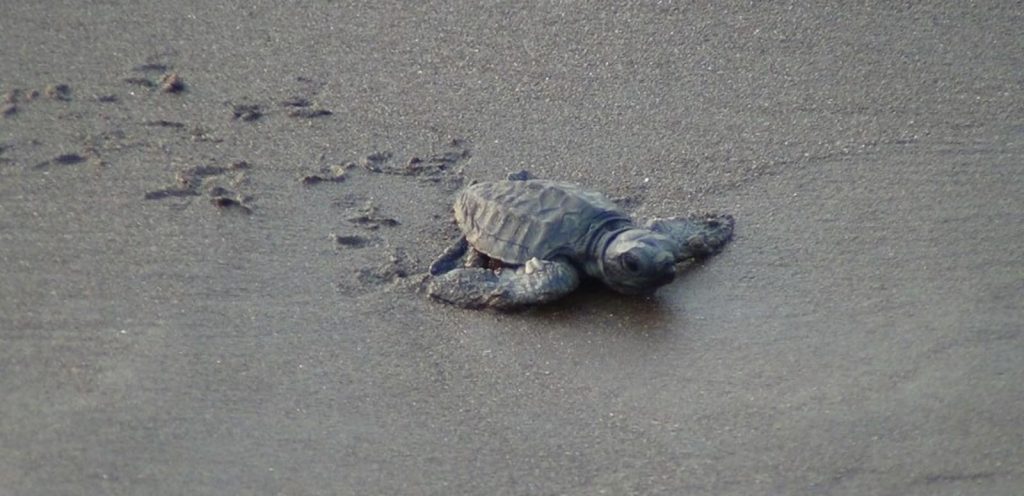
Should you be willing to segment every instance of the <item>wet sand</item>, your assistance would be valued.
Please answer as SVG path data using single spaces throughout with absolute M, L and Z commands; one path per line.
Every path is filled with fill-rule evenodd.
M 0 20 L 0 91 L 6 94 L 0 136 L 0 494 L 1020 494 L 1024 489 L 1024 226 L 1024 22 L 1016 4 L 867 7 L 637 5 L 615 9 L 569 4 L 521 8 L 510 5 L 354 6 L 341 2 L 231 6 L 146 1 L 7 5 Z M 724 252 L 648 298 L 626 298 L 592 287 L 554 305 L 516 313 L 465 311 L 432 302 L 421 292 L 427 265 L 456 235 L 449 213 L 452 194 L 469 181 L 493 179 L 523 167 L 542 177 L 579 182 L 624 200 L 641 218 L 715 209 L 737 216 L 737 237 Z

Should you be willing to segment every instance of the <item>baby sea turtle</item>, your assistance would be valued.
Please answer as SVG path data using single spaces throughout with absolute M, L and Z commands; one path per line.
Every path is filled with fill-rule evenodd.
M 454 205 L 455 218 L 464 235 L 431 265 L 428 292 L 434 298 L 466 308 L 488 307 L 506 309 L 552 301 L 572 291 L 579 285 L 581 273 L 601 281 L 613 290 L 626 294 L 649 293 L 673 280 L 678 262 L 715 254 L 731 239 L 735 220 L 729 215 L 700 215 L 649 220 L 641 227 L 604 195 L 567 183 L 533 179 L 520 172 L 503 181 L 479 183 L 468 187 L 459 193 Z M 463 256 L 467 259 L 464 267 L 458 267 Z

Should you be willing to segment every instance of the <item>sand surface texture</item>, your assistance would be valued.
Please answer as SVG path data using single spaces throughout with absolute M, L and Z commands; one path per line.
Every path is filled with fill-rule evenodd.
M 1024 495 L 1024 20 L 1017 2 L 860 3 L 843 8 L 777 3 L 632 2 L 624 6 L 576 2 L 300 2 L 4 1 L 0 22 L 0 495 L 681 494 Z M 560 303 L 516 313 L 462 310 L 433 302 L 422 292 L 428 263 L 457 236 L 449 206 L 459 187 L 524 168 L 541 177 L 576 182 L 607 193 L 642 218 L 718 210 L 736 215 L 738 236 L 726 250 L 648 298 L 629 298 L 587 287 Z

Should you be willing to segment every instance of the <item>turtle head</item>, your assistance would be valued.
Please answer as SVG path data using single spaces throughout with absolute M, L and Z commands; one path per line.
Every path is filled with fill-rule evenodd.
M 673 243 L 668 237 L 646 229 L 629 229 L 619 233 L 610 240 L 604 251 L 601 267 L 604 282 L 613 289 L 623 294 L 638 294 L 651 293 L 659 287 L 672 281 L 675 275 L 675 256 L 673 250 Z

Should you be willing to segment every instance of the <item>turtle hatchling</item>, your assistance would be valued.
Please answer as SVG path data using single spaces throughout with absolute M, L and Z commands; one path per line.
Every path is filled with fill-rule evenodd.
M 454 204 L 455 220 L 464 235 L 431 264 L 428 291 L 432 297 L 461 307 L 509 309 L 556 300 L 577 288 L 582 277 L 590 277 L 623 294 L 648 294 L 674 280 L 678 263 L 715 254 L 731 239 L 735 221 L 731 215 L 695 215 L 687 217 L 656 218 L 640 225 L 604 195 L 567 183 L 529 178 L 524 172 L 502 181 L 477 183 L 461 190 Z

